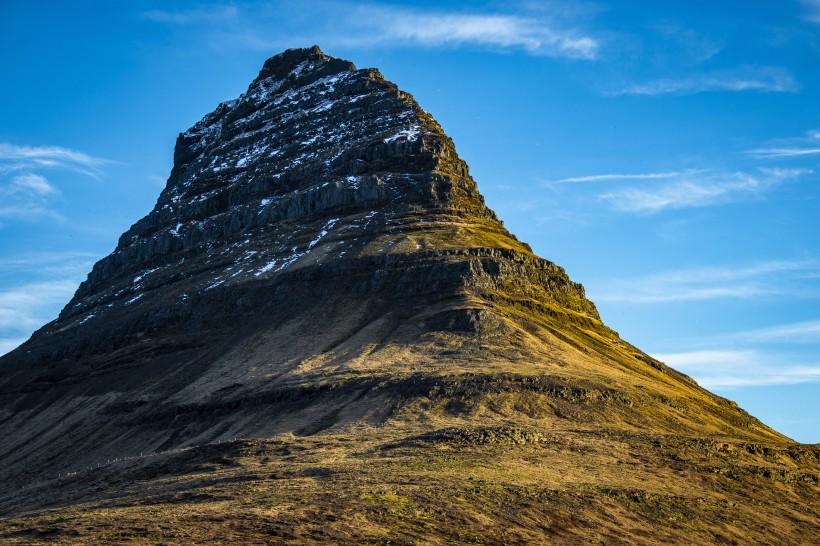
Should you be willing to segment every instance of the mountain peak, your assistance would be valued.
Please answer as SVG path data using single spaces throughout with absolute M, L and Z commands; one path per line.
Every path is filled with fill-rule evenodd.
M 516 240 L 489 210 L 453 144 L 434 119 L 407 94 L 372 69 L 357 70 L 351 63 L 325 55 L 317 47 L 288 50 L 270 59 L 244 95 L 223 103 L 177 138 L 172 173 L 153 211 L 123 234 L 113 254 L 99 262 L 61 316 L 88 313 L 91 306 L 116 304 L 114 294 L 131 294 L 127 279 L 161 277 L 170 266 L 176 268 L 182 259 L 215 261 L 214 249 L 232 245 L 236 252 L 244 252 L 243 273 L 233 272 L 230 283 L 291 269 L 307 262 L 295 256 L 320 255 L 310 243 L 331 226 L 346 226 L 348 237 L 320 262 L 342 256 L 405 252 L 407 248 L 423 251 L 495 246 L 530 254 L 529 246 Z M 366 232 L 352 235 L 359 215 L 370 214 Z M 216 261 L 239 260 L 234 251 L 227 252 Z M 418 241 L 413 233 L 425 233 Z
M 292 48 L 273 56 L 266 60 L 258 76 L 251 85 L 251 88 L 260 81 L 269 79 L 276 80 L 284 80 L 289 78 L 303 85 L 325 76 L 348 71 L 355 71 L 356 67 L 348 61 L 329 56 L 322 52 L 318 45 L 306 48 Z

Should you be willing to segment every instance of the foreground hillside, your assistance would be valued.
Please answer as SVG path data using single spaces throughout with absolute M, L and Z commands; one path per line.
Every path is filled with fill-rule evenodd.
M 77 543 L 217 543 L 512 544 L 817 544 L 820 540 L 820 446 L 777 445 L 667 435 L 575 430 L 549 431 L 500 426 L 496 427 L 450 427 L 419 435 L 397 429 L 365 427 L 307 437 L 284 435 L 262 440 L 237 440 L 111 462 L 94 469 L 47 480 L 4 496 L 0 510 L 16 514 L 0 521 L 0 536 L 4 543 L 62 542 Z

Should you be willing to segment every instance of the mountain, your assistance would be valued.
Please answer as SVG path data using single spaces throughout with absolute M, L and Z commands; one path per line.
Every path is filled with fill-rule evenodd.
M 584 542 L 738 542 L 819 539 L 820 448 L 799 445 L 628 343 L 602 323 L 594 305 L 560 267 L 533 254 L 528 244 L 518 241 L 487 206 L 451 140 L 428 113 L 375 69 L 360 70 L 315 48 L 288 50 L 268 60 L 243 96 L 221 104 L 177 139 L 173 169 L 154 209 L 121 236 L 115 250 L 97 263 L 58 317 L 0 360 L 0 510 L 0 536 L 9 541 L 70 540 L 369 542 Z

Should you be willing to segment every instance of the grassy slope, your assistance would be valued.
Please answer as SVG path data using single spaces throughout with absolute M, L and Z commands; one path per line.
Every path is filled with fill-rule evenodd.
M 0 520 L 0 537 L 4 542 L 26 544 L 39 541 L 148 543 L 269 542 L 301 543 L 430 544 L 460 543 L 503 544 L 550 542 L 564 544 L 683 544 L 818 543 L 820 451 L 817 446 L 767 446 L 745 442 L 717 442 L 677 436 L 601 431 L 546 432 L 517 427 L 451 428 L 423 436 L 392 428 L 352 427 L 345 431 L 302 438 L 285 435 L 266 440 L 236 441 L 120 461 L 23 489 L 13 498 L 16 506 L 37 505 L 47 496 L 54 504 L 47 510 Z M 56 500 L 50 491 L 56 487 L 66 492 Z

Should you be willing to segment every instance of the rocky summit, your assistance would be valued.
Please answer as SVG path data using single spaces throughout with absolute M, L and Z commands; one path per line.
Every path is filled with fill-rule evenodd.
M 172 172 L 153 210 L 121 236 L 115 250 L 97 263 L 58 317 L 0 360 L 0 534 L 4 542 L 329 543 L 795 543 L 820 543 L 820 447 L 797 444 L 631 345 L 602 323 L 594 305 L 558 265 L 534 255 L 488 208 L 452 142 L 431 115 L 374 69 L 359 69 L 314 47 L 274 55 L 240 98 L 222 104 L 177 138 Z

